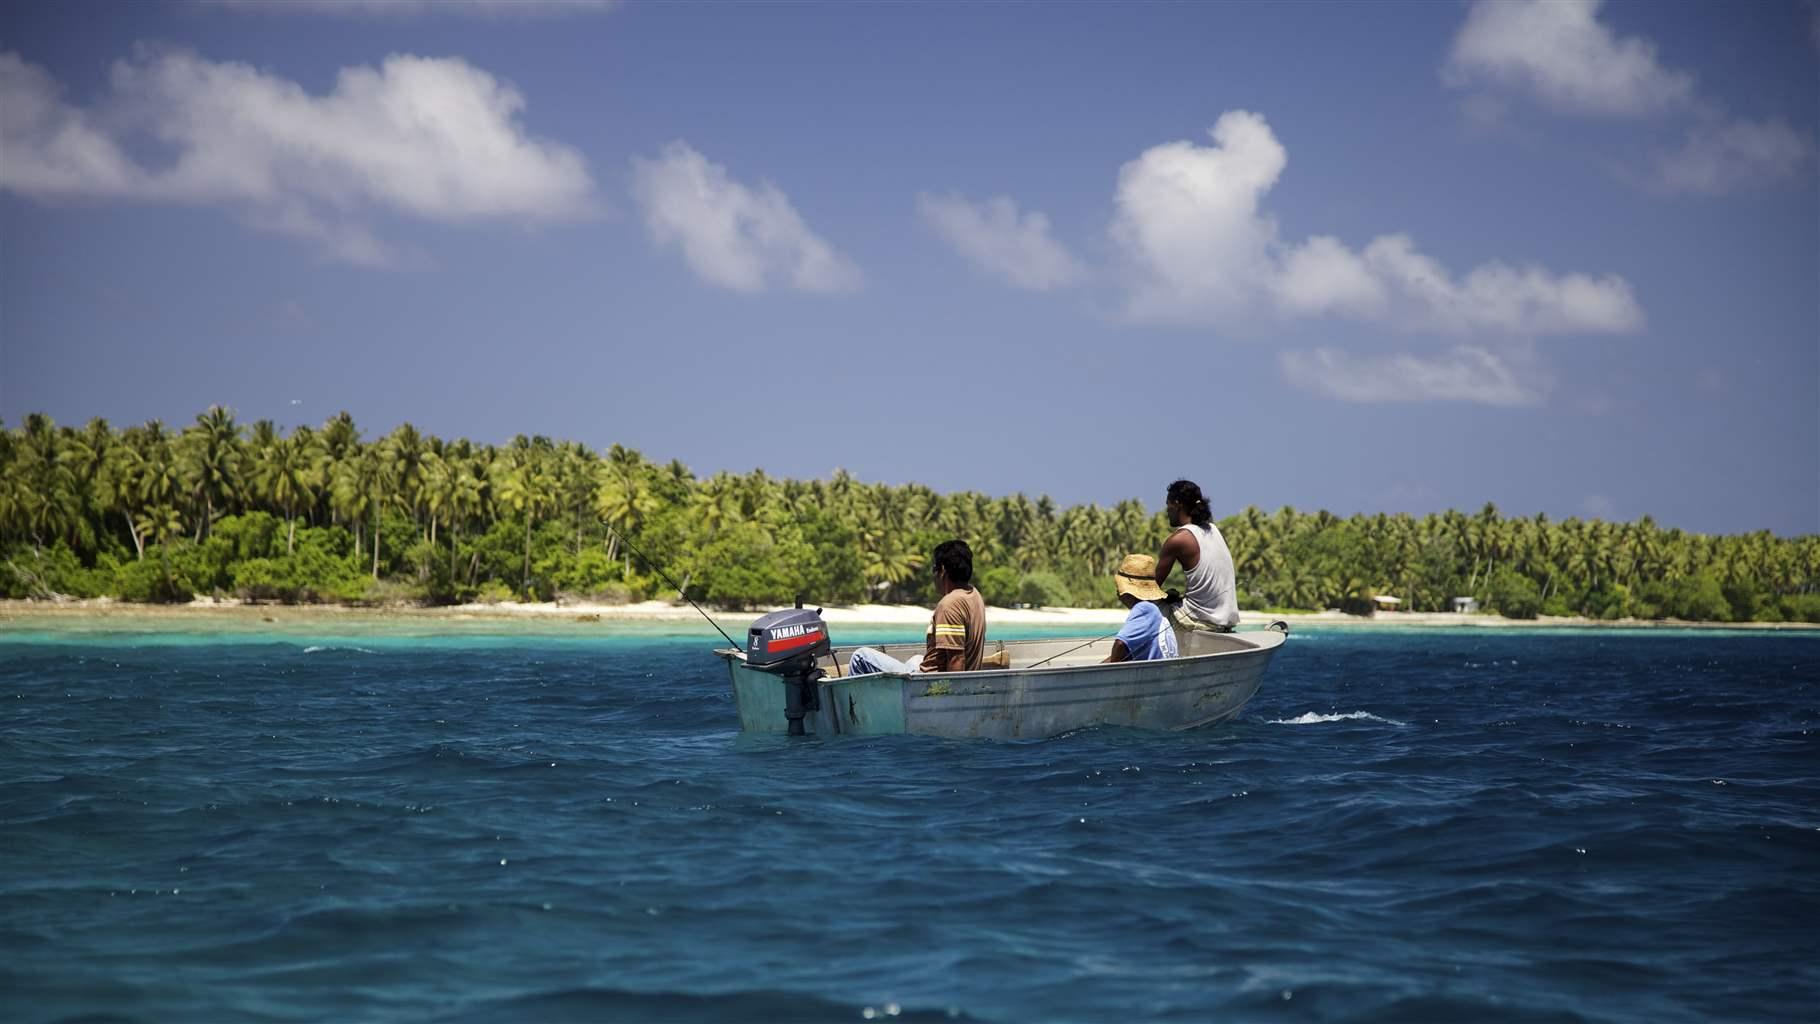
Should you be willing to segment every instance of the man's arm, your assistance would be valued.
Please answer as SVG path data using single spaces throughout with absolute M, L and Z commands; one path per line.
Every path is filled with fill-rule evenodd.
M 1166 539 L 1160 550 L 1157 561 L 1155 581 L 1159 586 L 1163 586 L 1178 560 L 1183 563 L 1184 572 L 1194 567 L 1193 559 L 1199 552 L 1191 545 L 1192 539 L 1182 531 L 1177 530 Z
M 939 604 L 932 618 L 929 643 L 920 670 L 924 672 L 945 672 L 963 670 L 965 661 L 966 625 L 959 617 L 952 606 Z
M 1115 663 L 1131 660 L 1131 644 L 1139 641 L 1143 633 L 1147 617 L 1155 614 L 1153 606 L 1145 602 L 1141 602 L 1131 608 L 1113 641 L 1111 652 L 1104 663 Z

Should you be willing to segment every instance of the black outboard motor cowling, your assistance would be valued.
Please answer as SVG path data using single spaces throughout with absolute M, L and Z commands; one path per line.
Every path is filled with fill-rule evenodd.
M 831 651 L 831 642 L 818 609 L 795 608 L 770 613 L 757 620 L 748 630 L 747 661 L 750 668 L 782 674 L 778 666 L 799 659 L 812 663 Z
M 803 718 L 806 712 L 820 711 L 818 682 L 824 674 L 815 661 L 832 651 L 831 639 L 818 610 L 798 608 L 765 614 L 748 629 L 747 667 L 779 676 L 786 687 L 786 714 L 788 735 L 804 735 Z

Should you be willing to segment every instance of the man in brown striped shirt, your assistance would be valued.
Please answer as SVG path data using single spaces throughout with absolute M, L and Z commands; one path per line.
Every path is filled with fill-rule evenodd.
M 965 541 L 954 539 L 936 546 L 931 563 L 939 598 L 926 634 L 924 655 L 919 663 L 911 665 L 871 648 L 861 648 L 852 655 L 849 667 L 851 674 L 973 671 L 981 667 L 986 630 L 984 602 L 972 582 L 972 560 L 970 548 Z

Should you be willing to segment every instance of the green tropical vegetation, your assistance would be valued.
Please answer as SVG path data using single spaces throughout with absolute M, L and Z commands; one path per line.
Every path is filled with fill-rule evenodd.
M 16 429 L 0 429 L 0 597 L 110 597 L 137 602 L 181 602 L 203 594 L 257 601 L 362 603 L 580 599 L 611 602 L 674 596 L 639 552 L 670 573 L 693 599 L 731 608 L 785 603 L 800 595 L 819 603 L 934 601 L 927 554 L 943 538 L 962 537 L 974 547 L 980 588 L 994 605 L 1113 605 L 1109 573 L 1126 551 L 1153 551 L 1167 531 L 1163 517 L 1135 500 L 1059 508 L 1051 499 L 864 483 L 839 470 L 829 480 L 780 480 L 758 471 L 697 477 L 678 461 L 658 463 L 617 444 L 600 453 L 579 444 L 521 435 L 502 447 L 427 436 L 408 424 L 368 440 L 347 414 L 285 434 L 265 419 L 246 426 L 217 406 L 179 430 L 155 421 L 117 431 L 100 418 L 74 429 L 33 413 Z M 1635 522 L 1503 516 L 1489 503 L 1477 513 L 1351 516 L 1248 507 L 1219 521 L 1235 557 L 1243 607 L 1258 609 L 1368 608 L 1373 595 L 1394 594 L 1412 611 L 1446 610 L 1457 595 L 1509 616 L 1570 615 L 1728 621 L 1820 620 L 1820 536 L 1702 535 Z

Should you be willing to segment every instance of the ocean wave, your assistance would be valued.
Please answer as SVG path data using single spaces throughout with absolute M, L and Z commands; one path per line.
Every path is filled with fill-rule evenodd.
M 1272 720 L 1267 724 L 1298 725 L 1307 725 L 1352 720 L 1369 720 L 1397 726 L 1404 726 L 1408 723 L 1384 718 L 1362 710 L 1348 713 L 1320 714 L 1309 712 L 1295 718 L 1289 719 Z
M 312 645 L 304 648 L 303 654 L 310 654 L 324 652 L 336 652 L 343 651 L 367 654 L 378 653 L 371 649 L 351 645 L 347 646 L 331 645 Z
M 740 734 L 725 666 L 692 643 L 597 645 L 317 634 L 159 648 L 14 645 L 0 663 L 0 821 L 15 901 L 0 918 L 0 987 L 19 1020 L 378 1019 L 441 1022 L 918 1020 L 1081 1021 L 1250 1019 L 1801 1019 L 1803 893 L 1820 840 L 1812 762 L 1817 694 L 1813 637 L 1765 637 L 1712 656 L 1710 638 L 1474 632 L 1391 635 L 1331 631 L 1279 654 L 1249 711 L 1218 727 L 1159 733 L 1100 727 L 1042 743 Z M 297 655 L 363 640 L 379 654 Z
M 584 988 L 533 993 L 486 1002 L 439 1018 L 446 1024 L 505 1019 L 533 1019 L 551 1021 L 593 1021 L 609 1019 L 660 1019 L 679 1022 L 796 1021 L 801 1022 L 875 1020 L 891 1022 L 965 1021 L 975 1019 L 956 1008 L 906 1008 L 890 1002 L 873 1005 L 846 1004 L 809 995 L 770 990 L 756 990 L 709 994 L 682 992 L 644 992 L 606 988 Z

